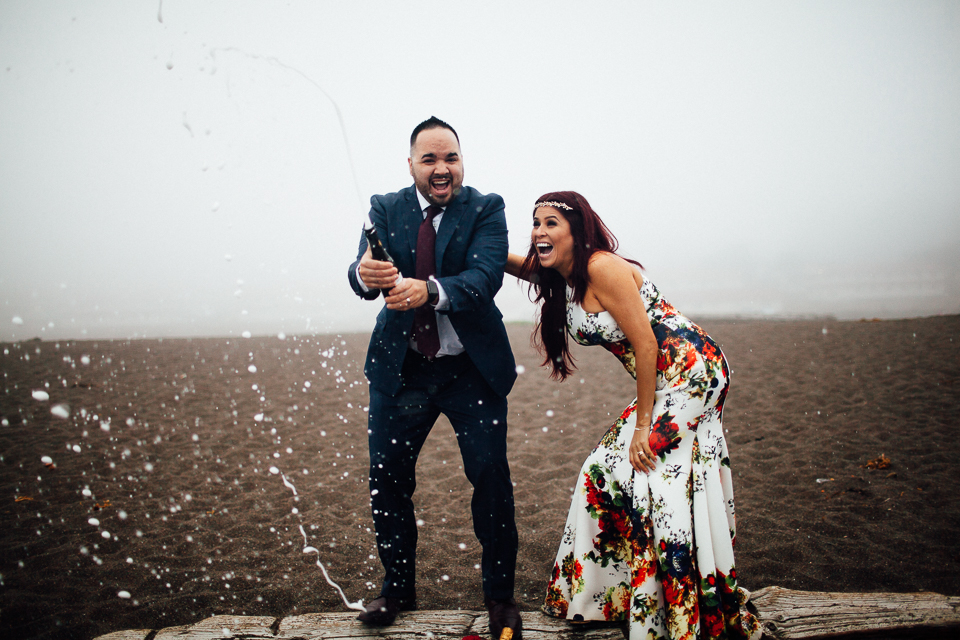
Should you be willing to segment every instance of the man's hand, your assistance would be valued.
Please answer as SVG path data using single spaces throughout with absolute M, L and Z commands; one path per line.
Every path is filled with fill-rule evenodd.
M 427 285 L 425 281 L 412 278 L 404 278 L 400 284 L 389 291 L 385 300 L 388 309 L 403 311 L 419 307 L 427 303 L 428 297 Z
M 360 262 L 359 269 L 359 275 L 365 286 L 371 289 L 389 289 L 396 285 L 399 273 L 397 269 L 392 263 L 384 261 L 379 261 L 372 258 L 370 247 L 368 246 Z

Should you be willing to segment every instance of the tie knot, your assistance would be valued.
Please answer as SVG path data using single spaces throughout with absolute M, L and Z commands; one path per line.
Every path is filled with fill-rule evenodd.
M 429 205 L 425 211 L 427 215 L 427 219 L 431 220 L 442 211 L 442 208 L 436 205 Z

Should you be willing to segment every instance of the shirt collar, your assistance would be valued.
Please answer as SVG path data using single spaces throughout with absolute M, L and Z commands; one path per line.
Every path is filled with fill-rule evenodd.
M 415 191 L 422 211 L 424 216 L 426 216 L 426 210 L 429 205 L 430 207 L 432 203 L 430 203 L 420 192 L 415 186 Z M 441 207 L 441 211 L 437 216 L 441 216 L 447 207 Z

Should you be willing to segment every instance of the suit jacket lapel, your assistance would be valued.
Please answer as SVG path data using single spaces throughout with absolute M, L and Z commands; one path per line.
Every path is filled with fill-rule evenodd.
M 465 210 L 463 198 L 463 191 L 459 194 L 444 211 L 437 234 L 435 248 L 436 270 L 438 276 L 443 275 L 440 271 L 440 267 L 442 263 L 442 256 L 460 223 Z
M 423 219 L 423 214 L 415 190 L 416 187 L 410 187 L 404 198 L 404 210 L 402 213 L 402 230 L 406 235 L 405 239 L 400 239 L 401 243 L 405 241 L 410 250 L 404 254 L 413 257 L 409 266 L 408 277 L 415 277 L 416 265 L 416 252 L 419 229 Z

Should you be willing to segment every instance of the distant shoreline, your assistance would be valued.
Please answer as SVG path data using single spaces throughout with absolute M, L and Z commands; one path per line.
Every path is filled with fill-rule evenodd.
M 184 340 L 238 340 L 261 339 L 295 340 L 326 336 L 347 336 L 370 335 L 371 331 L 356 331 L 338 332 L 327 332 L 286 334 L 282 339 L 276 334 L 257 333 L 249 336 L 236 335 L 232 336 L 225 335 L 163 336 L 151 337 L 147 336 L 100 338 L 49 338 L 37 336 L 13 341 L 0 341 L 0 346 L 37 342 L 44 343 L 117 342 Z M 912 317 L 883 318 L 877 317 L 865 317 L 854 319 L 839 319 L 835 316 L 814 314 L 804 315 L 698 315 L 691 318 L 696 322 L 704 324 L 708 323 L 767 322 L 781 323 L 818 321 L 840 323 L 858 323 L 894 322 L 935 318 L 948 318 L 960 315 L 955 313 L 942 313 Z M 505 321 L 505 325 L 516 327 L 533 327 L 535 322 L 529 321 L 514 320 Z

